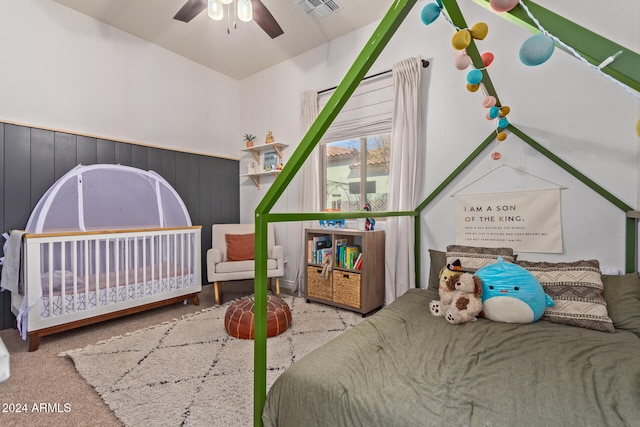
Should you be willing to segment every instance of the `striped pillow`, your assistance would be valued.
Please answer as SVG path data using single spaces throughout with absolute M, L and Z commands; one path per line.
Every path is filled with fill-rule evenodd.
M 613 323 L 608 314 L 606 302 L 603 295 L 603 284 L 598 260 L 583 260 L 572 262 L 560 262 L 556 263 L 544 262 L 532 262 L 521 260 L 516 263 L 531 272 L 543 287 L 545 292 L 555 301 L 554 307 L 547 307 L 541 319 L 547 321 L 575 326 L 607 332 L 615 332 Z
M 498 248 L 480 247 L 457 245 L 449 245 L 446 249 L 447 264 L 453 263 L 456 260 L 460 260 L 462 267 L 465 272 L 473 273 L 482 267 L 496 262 L 498 257 L 502 257 L 504 261 L 513 263 L 516 258 L 513 253 L 513 248 Z

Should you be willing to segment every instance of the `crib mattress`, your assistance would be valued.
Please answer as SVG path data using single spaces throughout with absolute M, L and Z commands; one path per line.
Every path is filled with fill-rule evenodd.
M 133 269 L 127 272 L 123 271 L 106 273 L 98 275 L 79 276 L 76 281 L 74 293 L 74 284 L 73 273 L 56 271 L 51 274 L 45 273 L 41 275 L 42 295 L 40 306 L 40 318 L 47 318 L 73 312 L 87 310 L 120 302 L 168 292 L 196 285 L 195 276 L 190 273 L 188 268 L 177 265 L 163 263 L 152 267 Z M 62 290 L 64 278 L 64 293 Z

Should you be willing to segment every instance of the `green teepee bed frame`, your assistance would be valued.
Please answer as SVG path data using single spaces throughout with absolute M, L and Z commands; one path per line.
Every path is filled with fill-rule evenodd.
M 351 219 L 372 216 L 372 212 L 306 213 L 271 213 L 272 208 L 322 137 L 360 82 L 418 0 L 395 0 L 367 43 L 280 173 L 255 210 L 255 271 L 254 384 L 254 426 L 262 426 L 261 416 L 266 396 L 267 307 L 267 225 L 271 222 L 284 222 L 326 219 Z M 636 91 L 640 91 L 640 55 L 590 31 L 528 0 L 521 0 L 548 31 L 573 48 L 592 64 L 598 65 L 613 52 L 621 51 L 625 53 L 602 71 Z M 636 269 L 636 230 L 638 215 L 632 208 L 548 150 L 510 123 L 506 129 L 626 213 L 625 254 L 625 271 L 630 272 Z M 407 216 L 419 217 L 423 209 L 449 185 L 496 137 L 496 132 L 492 132 L 424 201 L 411 211 L 375 212 L 375 217 Z M 456 27 L 467 29 L 467 25 L 456 0 L 442 0 L 442 5 Z M 534 32 L 540 32 L 520 5 L 502 16 L 512 21 L 529 28 Z M 420 221 L 415 221 L 415 248 L 416 288 L 420 282 Z M 467 50 L 475 68 L 480 69 L 484 68 L 481 57 L 475 44 L 472 40 Z M 483 83 L 488 93 L 499 99 L 487 70 L 483 69 Z M 488 8 L 488 0 L 472 0 Z

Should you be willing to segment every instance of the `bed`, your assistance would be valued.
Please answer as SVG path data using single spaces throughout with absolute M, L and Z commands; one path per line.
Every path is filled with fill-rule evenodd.
M 429 289 L 412 289 L 389 305 L 347 332 L 305 356 L 280 375 L 268 392 L 262 418 L 264 426 L 425 426 L 429 425 L 504 426 L 624 426 L 640 424 L 640 279 L 637 273 L 602 277 L 604 298 L 615 329 L 613 333 L 544 320 L 526 324 L 497 323 L 483 318 L 461 325 L 453 325 L 429 313 L 429 302 L 439 296 L 431 278 Z
M 29 351 L 37 350 L 41 337 L 74 328 L 157 307 L 187 300 L 198 305 L 198 294 L 201 290 L 200 253 L 200 226 L 111 231 L 28 234 L 23 235 L 21 270 L 23 277 L 18 288 L 12 292 L 12 310 L 23 338 L 29 338 Z

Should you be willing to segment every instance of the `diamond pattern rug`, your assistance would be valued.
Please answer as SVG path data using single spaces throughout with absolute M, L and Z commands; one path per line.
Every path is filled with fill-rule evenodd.
M 243 340 L 229 336 L 224 328 L 225 313 L 230 303 L 210 308 L 171 322 L 167 322 L 79 349 L 68 351 L 61 354 L 72 359 L 79 374 L 92 386 L 120 420 L 127 426 L 249 426 L 253 424 L 253 340 Z M 302 298 L 283 296 L 292 311 L 292 325 L 287 331 L 267 340 L 267 388 L 290 365 L 310 351 L 347 330 L 362 320 L 359 314 L 318 304 L 308 303 Z

